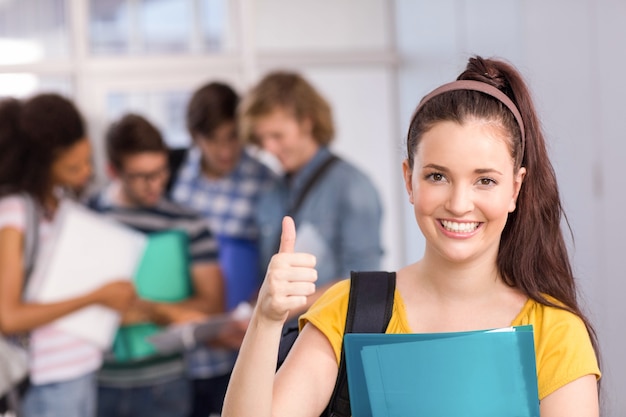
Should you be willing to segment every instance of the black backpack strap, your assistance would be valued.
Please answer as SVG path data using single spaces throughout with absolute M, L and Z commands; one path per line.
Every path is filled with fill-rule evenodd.
M 311 176 L 294 202 L 292 206 L 288 209 L 288 214 L 292 217 L 297 213 L 300 207 L 305 200 L 310 191 L 313 187 L 323 175 L 336 161 L 341 160 L 337 155 L 332 155 L 323 162 Z
M 393 307 L 396 278 L 395 272 L 375 271 L 371 272 L 351 272 L 351 280 L 348 309 L 344 333 L 384 333 L 391 318 Z M 332 417 L 350 417 L 351 413 L 345 356 L 345 352 L 342 344 L 341 359 L 336 384 L 327 409 L 322 415 Z
M 295 222 L 295 217 L 299 209 L 305 200 L 310 191 L 328 169 L 336 162 L 340 160 L 340 158 L 332 153 L 331 156 L 322 163 L 306 182 L 297 198 L 288 210 L 286 214 L 293 218 Z M 280 245 L 280 234 L 274 245 L 274 253 L 278 252 Z M 298 327 L 297 322 L 287 324 L 287 326 L 294 328 Z
M 168 166 L 170 173 L 168 181 L 166 185 L 165 190 L 166 195 L 170 195 L 173 186 L 178 177 L 178 173 L 183 163 L 186 159 L 189 149 L 187 148 L 179 148 L 177 149 L 170 149 L 168 156 Z

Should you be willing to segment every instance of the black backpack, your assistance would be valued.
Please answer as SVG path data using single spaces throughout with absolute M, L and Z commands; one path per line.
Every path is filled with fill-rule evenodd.
M 370 272 L 351 272 L 351 281 L 347 314 L 344 333 L 385 333 L 392 314 L 396 279 L 395 272 L 372 271 Z M 351 417 L 351 412 L 344 350 L 342 345 L 341 358 L 338 374 L 334 390 L 328 405 L 321 417 Z M 298 327 L 288 327 L 283 332 L 279 350 L 278 367 L 282 364 L 298 335 Z

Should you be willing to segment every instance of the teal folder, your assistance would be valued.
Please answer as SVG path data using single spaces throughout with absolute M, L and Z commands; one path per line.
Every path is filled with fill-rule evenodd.
M 188 248 L 188 238 L 185 232 L 178 230 L 170 230 L 149 235 L 147 246 L 134 277 L 134 282 L 138 296 L 144 299 L 161 302 L 175 302 L 183 300 L 193 295 L 189 268 L 190 260 Z M 156 348 L 145 339 L 163 330 L 161 326 L 151 323 L 140 323 L 134 325 L 124 326 L 119 329 L 113 344 L 113 351 L 115 360 L 125 362 L 140 360 L 157 354 Z
M 539 417 L 539 409 L 534 344 L 532 326 L 519 326 L 507 330 L 426 334 L 347 334 L 344 339 L 352 413 L 353 417 L 398 417 L 413 416 L 448 417 Z

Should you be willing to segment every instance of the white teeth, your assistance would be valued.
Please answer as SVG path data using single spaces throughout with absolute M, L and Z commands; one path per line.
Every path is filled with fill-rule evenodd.
M 447 220 L 442 220 L 441 222 L 445 229 L 452 232 L 468 233 L 474 231 L 478 227 L 479 223 L 477 222 L 464 222 L 462 223 L 449 221 Z

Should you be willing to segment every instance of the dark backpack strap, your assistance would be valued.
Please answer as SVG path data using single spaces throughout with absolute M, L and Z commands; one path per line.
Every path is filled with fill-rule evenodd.
M 384 333 L 391 318 L 393 307 L 396 278 L 395 272 L 373 271 L 375 272 L 351 272 L 351 282 L 348 308 L 344 333 Z M 323 415 L 331 417 L 350 417 L 351 413 L 345 356 L 345 352 L 342 343 L 341 359 L 336 384 L 328 406 Z
M 297 213 L 312 188 L 329 168 L 336 162 L 340 160 L 338 156 L 330 154 L 332 155 L 321 164 L 305 184 L 297 198 L 288 210 L 286 214 L 295 219 Z M 274 253 L 278 252 L 280 245 L 280 234 L 274 245 Z M 288 326 L 297 328 L 297 324 L 291 323 L 286 326 Z
M 288 211 L 288 215 L 293 217 L 298 211 L 300 207 L 305 200 L 310 191 L 313 187 L 323 175 L 336 161 L 341 160 L 337 155 L 332 155 L 321 164 L 309 179 L 302 189 L 302 190 L 295 201 Z
M 189 149 L 187 148 L 180 148 L 178 149 L 170 149 L 168 156 L 168 166 L 170 174 L 165 190 L 166 195 L 170 195 L 172 188 L 178 177 L 178 173 L 181 167 L 187 156 Z

